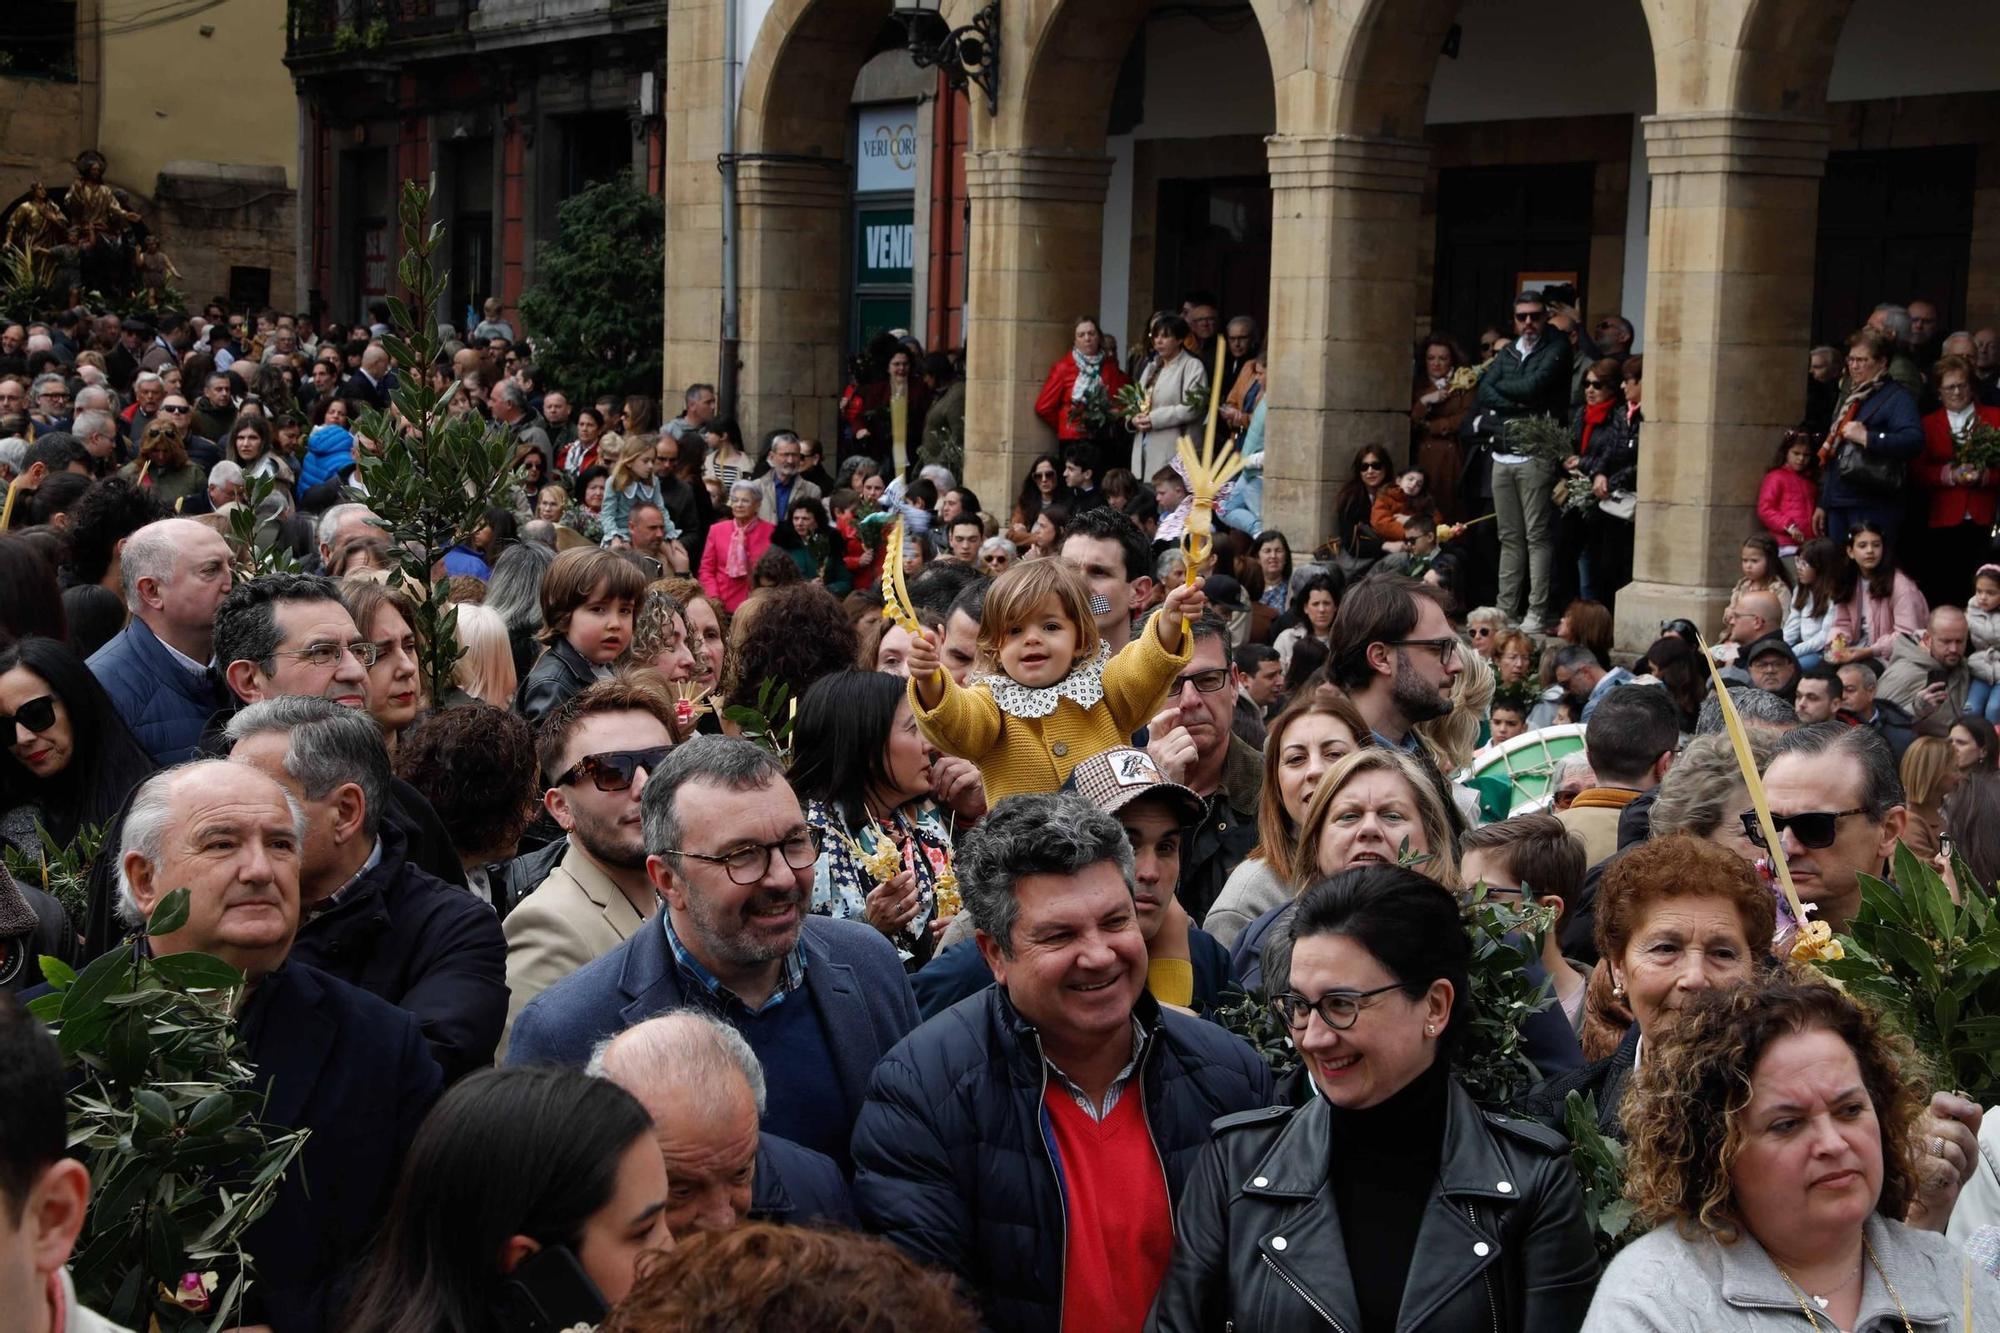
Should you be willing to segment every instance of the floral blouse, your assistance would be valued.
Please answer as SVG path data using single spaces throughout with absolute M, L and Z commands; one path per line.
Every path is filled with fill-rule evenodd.
M 936 877 L 952 865 L 951 838 L 934 805 L 927 801 L 916 807 L 904 807 L 884 822 L 867 825 L 857 831 L 848 830 L 838 809 L 817 799 L 806 803 L 805 817 L 808 825 L 823 832 L 822 848 L 815 871 L 811 910 L 815 914 L 861 921 L 866 919 L 866 896 L 881 883 L 862 865 L 861 858 L 876 851 L 885 833 L 903 853 L 905 865 L 913 866 L 921 904 L 915 917 L 891 939 L 907 969 L 914 970 L 932 957 L 936 940 L 929 927 L 936 914 Z

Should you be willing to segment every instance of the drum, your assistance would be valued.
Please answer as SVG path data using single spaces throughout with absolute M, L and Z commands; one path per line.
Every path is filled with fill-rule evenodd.
M 1475 754 L 1460 779 L 1468 784 L 1491 788 L 1504 784 L 1512 789 L 1512 798 L 1505 813 L 1508 817 L 1546 811 L 1551 807 L 1555 772 L 1561 761 L 1583 753 L 1585 727 L 1581 724 L 1563 724 L 1543 728 L 1488 746 Z

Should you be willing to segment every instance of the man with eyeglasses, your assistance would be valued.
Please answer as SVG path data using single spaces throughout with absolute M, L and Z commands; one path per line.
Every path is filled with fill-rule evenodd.
M 895 948 L 874 927 L 811 912 L 819 843 L 774 756 L 745 740 L 698 735 L 671 751 L 649 778 L 641 798 L 647 877 L 665 906 L 650 924 L 611 952 L 551 986 L 521 1010 L 509 1035 L 508 1064 L 556 1063 L 583 1066 L 600 1039 L 667 1010 L 695 1004 L 741 1031 L 770 1075 L 764 1129 L 848 1165 L 850 1133 L 877 1063 L 919 1020 L 908 982 Z
M 1549 601 L 1554 544 L 1554 463 L 1511 450 L 1507 434 L 1513 422 L 1538 415 L 1566 421 L 1570 407 L 1572 356 L 1568 339 L 1548 332 L 1548 305 L 1539 293 L 1525 290 L 1515 299 L 1512 320 L 1515 340 L 1496 355 L 1480 378 L 1471 432 L 1492 447 L 1492 491 L 1500 538 L 1499 605 L 1512 616 L 1528 610 L 1520 628 L 1532 635 L 1543 633 L 1549 622 Z
M 365 712 L 367 673 L 381 655 L 381 646 L 361 634 L 340 598 L 338 583 L 324 576 L 273 572 L 234 586 L 213 615 L 214 661 L 229 695 L 226 706 L 209 718 L 201 733 L 200 751 L 218 758 L 229 754 L 226 730 L 232 712 L 245 705 L 286 696 L 314 696 Z M 412 860 L 427 872 L 454 885 L 464 886 L 464 870 L 444 825 L 423 795 L 407 782 L 392 777 L 386 814 L 405 838 Z
M 647 875 L 640 799 L 649 779 L 672 745 L 671 714 L 659 697 L 616 679 L 591 685 L 550 713 L 537 730 L 536 747 L 544 785 L 542 806 L 567 836 L 560 857 L 539 883 L 525 883 L 526 895 L 505 918 L 509 1030 L 525 1006 L 550 986 L 630 939 L 655 913 L 660 902 Z
M 1163 770 L 1193 790 L 1204 806 L 1201 817 L 1188 825 L 1183 839 L 1179 899 L 1192 920 L 1203 921 L 1231 874 L 1254 846 L 1263 775 L 1261 752 L 1234 733 L 1234 720 L 1242 679 L 1231 662 L 1228 623 L 1210 612 L 1192 622 L 1193 646 L 1190 661 L 1169 688 L 1164 709 L 1149 723 L 1149 751 Z
M 1764 775 L 1764 786 L 1782 850 L 1801 900 L 1818 905 L 1814 919 L 1826 921 L 1836 935 L 1846 930 L 1861 904 L 1859 874 L 1885 876 L 1885 866 L 1908 822 L 1905 794 L 1889 744 L 1868 728 L 1824 723 L 1797 729 L 1780 739 Z M 1746 820 L 1746 833 L 1754 846 L 1764 846 L 1763 833 Z
M 290 957 L 379 996 L 416 1017 L 447 1084 L 492 1063 L 507 1008 L 504 941 L 493 909 L 463 890 L 428 874 L 410 860 L 406 839 L 386 816 L 392 767 L 382 733 L 367 714 L 320 699 L 293 696 L 262 701 L 237 712 L 227 726 L 231 762 L 257 769 L 286 790 L 305 815 L 306 835 L 299 847 L 299 924 Z
M 37 433 L 44 431 L 65 431 L 70 429 L 70 407 L 71 397 L 67 382 L 61 374 L 46 373 L 35 378 L 31 387 L 30 414 Z

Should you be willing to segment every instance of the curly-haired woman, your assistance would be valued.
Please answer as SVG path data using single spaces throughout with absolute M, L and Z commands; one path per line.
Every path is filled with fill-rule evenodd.
M 1620 1253 L 1604 1276 L 1584 1326 L 1585 1333 L 1733 1333 L 1737 1330 L 1847 1330 L 1887 1333 L 1897 1329 L 2000 1327 L 2000 1287 L 1926 1223 L 1941 1228 L 1957 1194 L 1962 1146 L 1923 1123 L 1920 1064 L 1907 1042 L 1888 1033 L 1876 1013 L 1817 978 L 1780 971 L 1748 984 L 1699 996 L 1647 1052 L 1623 1111 L 1629 1146 L 1626 1194 L 1654 1230 Z

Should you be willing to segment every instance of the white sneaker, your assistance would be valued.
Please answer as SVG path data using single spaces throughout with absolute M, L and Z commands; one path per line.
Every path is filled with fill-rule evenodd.
M 1519 628 L 1522 632 L 1532 637 L 1542 636 L 1546 632 L 1544 622 L 1539 618 L 1530 615 L 1522 621 Z

